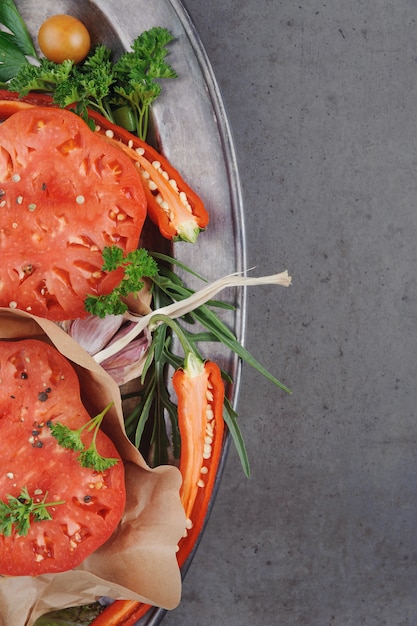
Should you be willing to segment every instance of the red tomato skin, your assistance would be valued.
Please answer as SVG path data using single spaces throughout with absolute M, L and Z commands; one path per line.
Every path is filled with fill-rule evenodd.
M 48 423 L 58 421 L 74 430 L 89 421 L 90 417 L 81 402 L 78 377 L 72 365 L 53 346 L 36 339 L 15 341 L 0 341 L 0 367 L 3 382 L 0 386 L 0 438 L 2 449 L 0 472 L 0 499 L 6 502 L 8 493 L 17 498 L 25 486 L 31 497 L 41 499 L 46 495 L 47 502 L 65 502 L 49 509 L 53 520 L 33 521 L 26 536 L 20 536 L 15 532 L 9 537 L 0 534 L 0 574 L 12 576 L 29 576 L 66 571 L 75 567 L 109 538 L 116 528 L 123 513 L 126 499 L 123 463 L 113 443 L 101 430 L 97 437 L 97 448 L 102 456 L 119 459 L 118 463 L 105 472 L 100 473 L 80 466 L 76 452 L 63 448 L 52 435 Z M 89 445 L 92 434 L 85 436 L 84 444 Z
M 122 273 L 118 271 L 108 274 L 101 271 L 103 247 L 116 244 L 126 252 L 136 249 L 146 214 L 146 200 L 140 176 L 128 157 L 106 143 L 72 112 L 51 107 L 30 107 L 19 111 L 7 119 L 0 127 L 0 251 L 2 262 L 0 269 L 0 305 L 13 307 L 56 321 L 85 317 L 84 301 L 87 295 L 108 293 L 121 281 Z

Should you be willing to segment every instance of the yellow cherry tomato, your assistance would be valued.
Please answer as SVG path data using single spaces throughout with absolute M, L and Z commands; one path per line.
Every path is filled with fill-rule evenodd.
M 38 33 L 38 41 L 40 49 L 47 59 L 56 63 L 61 63 L 65 60 L 69 59 L 79 64 L 88 54 L 90 47 L 90 36 L 88 30 L 82 22 L 73 16 L 61 14 L 50 16 L 41 26 Z

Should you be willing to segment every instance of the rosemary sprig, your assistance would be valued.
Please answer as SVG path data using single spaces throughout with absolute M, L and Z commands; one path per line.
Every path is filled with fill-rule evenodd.
M 195 272 L 167 255 L 152 253 L 153 257 L 160 262 L 156 275 L 152 276 L 155 315 L 151 321 L 153 332 L 153 340 L 142 375 L 142 387 L 138 394 L 139 401 L 135 408 L 126 418 L 126 428 L 128 435 L 136 446 L 140 447 L 146 424 L 150 416 L 155 416 L 154 427 L 150 441 L 152 457 L 148 461 L 155 466 L 167 462 L 168 434 L 161 427 L 164 423 L 163 415 L 168 417 L 174 457 L 178 459 L 180 452 L 180 445 L 177 422 L 177 409 L 170 397 L 167 386 L 169 368 L 175 370 L 183 365 L 184 356 L 174 351 L 171 331 L 184 336 L 195 354 L 202 359 L 199 344 L 214 342 L 222 343 L 274 384 L 290 394 L 289 389 L 278 380 L 241 345 L 235 335 L 221 319 L 218 309 L 234 310 L 232 305 L 213 299 L 196 307 L 184 315 L 165 322 L 158 312 L 173 303 L 183 301 L 196 293 L 185 286 L 181 279 L 167 264 L 172 266 L 179 265 L 182 269 L 198 277 Z M 226 397 L 224 408 L 224 417 L 246 476 L 250 473 L 248 457 L 242 434 L 237 421 L 237 414 Z M 230 375 L 222 370 L 223 377 L 228 383 L 232 382 Z

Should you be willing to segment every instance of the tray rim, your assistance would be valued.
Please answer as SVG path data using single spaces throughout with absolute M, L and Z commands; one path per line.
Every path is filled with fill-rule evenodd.
M 187 35 L 205 81 L 213 110 L 217 118 L 218 130 L 227 169 L 227 178 L 229 183 L 231 211 L 232 211 L 235 247 L 236 271 L 245 273 L 247 267 L 246 234 L 243 199 L 239 172 L 233 135 L 224 103 L 221 91 L 204 45 L 197 31 L 191 16 L 187 9 L 181 0 L 169 0 Z M 228 434 L 225 439 L 222 456 L 204 525 L 191 554 L 181 569 L 181 575 L 184 580 L 202 540 L 212 512 L 221 482 L 226 464 L 232 437 Z M 247 298 L 246 289 L 242 288 L 237 296 L 238 309 L 239 313 L 235 317 L 235 333 L 240 343 L 244 344 L 246 335 Z M 233 358 L 233 385 L 230 398 L 233 408 L 237 408 L 241 383 L 242 365 L 238 358 Z M 162 622 L 168 611 L 161 608 L 153 608 L 143 618 L 136 622 L 135 626 L 158 626 Z

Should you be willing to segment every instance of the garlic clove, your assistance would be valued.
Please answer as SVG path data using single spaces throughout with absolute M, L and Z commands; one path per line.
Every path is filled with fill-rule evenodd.
M 139 377 L 142 373 L 143 367 L 147 357 L 149 347 L 151 343 L 152 339 L 151 333 L 146 329 L 138 338 L 132 341 L 125 347 L 121 350 L 103 361 L 101 365 L 112 377 L 119 386 Z
M 84 319 L 76 319 L 71 322 L 68 329 L 69 335 L 87 351 L 92 356 L 101 350 L 107 345 L 117 332 L 122 324 L 124 319 L 123 315 L 109 315 L 102 319 L 95 316 L 90 316 Z

